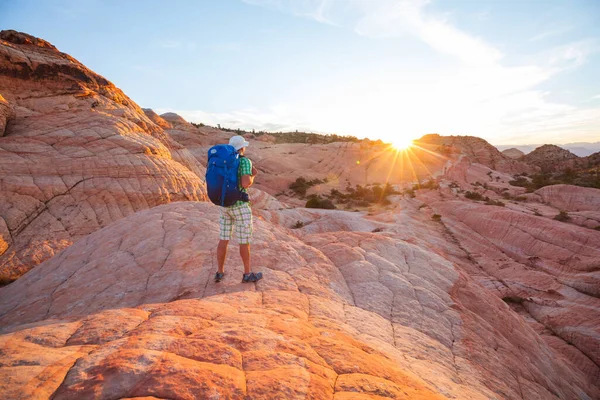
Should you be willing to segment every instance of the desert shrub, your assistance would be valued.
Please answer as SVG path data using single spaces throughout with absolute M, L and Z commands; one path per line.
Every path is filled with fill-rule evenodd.
M 431 218 L 433 221 L 440 222 L 441 220 L 441 215 L 439 214 L 433 214 Z
M 306 195 L 306 191 L 311 187 L 315 185 L 325 183 L 327 180 L 315 179 L 311 180 L 307 180 L 303 177 L 298 177 L 295 182 L 290 183 L 289 187 L 295 194 L 301 196 L 299 197 L 303 197 Z
M 304 222 L 298 220 L 292 227 L 292 229 L 298 229 L 303 227 L 304 226 Z
M 372 232 L 375 233 L 382 232 L 383 230 L 383 228 L 378 228 L 380 227 L 373 229 Z
M 596 226 L 598 227 L 592 228 L 595 230 L 600 231 L 600 226 Z
M 503 201 L 497 201 L 489 198 L 485 198 L 487 199 L 485 203 L 487 205 L 491 205 L 505 207 L 505 203 L 501 202 Z
M 306 192 L 309 187 L 308 183 L 306 179 L 302 177 L 298 177 L 295 182 L 291 183 L 290 182 L 289 188 L 296 194 L 302 197 L 306 195 Z
M 333 203 L 330 199 L 324 199 L 319 196 L 315 196 L 310 198 L 307 202 L 305 206 L 307 208 L 311 208 L 332 209 L 336 209 L 335 205 Z
M 519 304 L 524 302 L 524 300 L 522 297 L 516 296 L 505 296 L 501 299 L 506 303 L 508 303 Z
M 415 191 L 412 189 L 404 189 L 403 194 L 407 195 L 411 198 L 415 198 Z
M 414 184 L 412 187 L 412 190 L 426 189 L 430 189 L 434 190 L 439 188 L 439 185 L 435 180 L 431 179 L 431 180 L 421 183 Z
M 480 193 L 476 192 L 466 191 L 464 195 L 465 195 L 466 198 L 473 200 L 478 200 L 476 201 L 482 200 L 484 199 L 482 195 Z
M 400 192 L 396 191 L 391 184 L 387 183 L 384 186 L 383 191 L 383 195 L 386 196 L 394 194 L 400 194 Z
M 508 183 L 513 186 L 523 187 L 527 188 L 530 186 L 530 182 L 524 177 L 519 175 L 515 175 L 514 180 L 510 180 Z
M 566 211 L 560 211 L 554 218 L 554 220 L 560 221 L 562 222 L 566 222 L 570 220 L 571 220 L 571 218 Z

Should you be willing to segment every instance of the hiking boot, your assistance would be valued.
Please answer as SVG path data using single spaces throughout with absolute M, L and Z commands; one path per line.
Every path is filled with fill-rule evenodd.
M 214 279 L 217 283 L 221 281 L 224 277 L 224 271 L 223 273 L 217 272 L 215 275 Z
M 256 282 L 263 278 L 263 274 L 260 272 L 256 273 L 252 272 L 248 274 L 243 274 L 243 278 L 242 283 Z

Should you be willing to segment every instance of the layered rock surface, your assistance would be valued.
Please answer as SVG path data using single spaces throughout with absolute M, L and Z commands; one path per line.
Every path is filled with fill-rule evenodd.
M 472 264 L 465 264 L 465 269 L 483 285 L 513 306 L 516 311 L 521 313 L 546 340 L 593 380 L 600 380 L 600 290 L 600 276 L 598 269 L 600 258 L 600 232 L 586 228 L 495 206 L 446 200 L 435 202 L 429 201 L 430 206 L 442 217 L 443 224 L 472 260 Z
M 148 118 L 136 104 L 111 83 L 45 41 L 14 31 L 1 31 L 0 36 L 0 86 L 3 98 L 0 102 L 0 126 L 4 125 L 8 115 L 12 117 L 0 141 L 0 280 L 11 280 L 93 231 L 134 212 L 171 201 L 204 199 L 203 168 L 191 154 Z
M 1 391 L 14 398 L 118 398 L 152 396 L 160 398 L 280 398 L 515 399 L 592 398 L 600 395 L 581 372 L 574 369 L 498 298 L 481 287 L 446 258 L 390 233 L 352 232 L 297 233 L 258 218 L 253 256 L 255 268 L 264 272 L 266 278 L 256 284 L 240 284 L 241 270 L 237 257 L 227 260 L 225 281 L 217 284 L 212 281 L 215 265 L 214 243 L 218 240 L 217 208 L 207 203 L 180 202 L 138 212 L 90 235 L 0 291 L 3 301 L 0 307 L 3 351 L 0 372 Z M 414 233 L 419 233 L 427 223 L 414 220 Z M 344 219 L 344 212 L 330 217 Z

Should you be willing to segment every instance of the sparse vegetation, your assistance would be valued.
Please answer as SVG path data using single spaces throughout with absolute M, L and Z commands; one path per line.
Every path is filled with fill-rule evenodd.
M 324 199 L 317 195 L 312 195 L 306 203 L 305 207 L 308 208 L 334 209 L 336 209 L 335 205 L 333 203 L 330 199 Z
M 380 227 L 373 229 L 372 232 L 375 233 L 382 232 L 383 230 L 383 228 L 378 228 Z
M 303 177 L 298 177 L 295 182 L 290 183 L 289 188 L 297 195 L 301 197 L 306 196 L 307 189 L 315 185 L 320 184 L 326 183 L 327 181 L 326 179 L 324 180 L 319 179 L 307 180 Z
M 532 192 L 546 186 L 560 184 L 570 184 L 585 187 L 600 188 L 600 177 L 598 171 L 593 169 L 576 171 L 572 169 L 568 168 L 563 172 L 556 173 L 544 172 L 532 175 L 530 180 L 526 178 L 527 174 L 519 174 L 514 176 L 514 179 L 507 182 L 511 185 L 527 188 L 527 192 Z
M 505 203 L 504 203 L 501 201 L 494 200 L 487 197 L 485 198 L 487 199 L 485 202 L 486 205 L 491 205 L 505 207 Z
M 367 207 L 373 204 L 388 205 L 392 203 L 387 197 L 392 194 L 397 194 L 398 192 L 394 190 L 392 186 L 388 184 L 382 187 L 377 184 L 367 187 L 368 186 L 357 185 L 354 187 L 348 184 L 345 189 L 346 194 L 336 189 L 332 189 L 327 197 L 340 204 L 346 204 L 352 206 Z
M 277 132 L 255 131 L 256 130 L 249 131 L 237 128 L 230 128 L 219 125 L 215 128 L 240 135 L 254 135 L 256 138 L 266 134 L 273 136 L 276 144 L 285 143 L 298 143 L 321 144 L 325 144 L 337 142 L 369 142 L 374 145 L 383 144 L 381 140 L 374 141 L 367 139 L 359 139 L 353 136 L 347 135 L 328 134 L 328 135 L 313 133 L 295 131 L 293 132 Z M 193 123 L 191 124 L 197 127 L 208 126 L 202 123 Z
M 560 211 L 554 218 L 554 220 L 560 221 L 562 222 L 566 222 L 570 220 L 571 220 L 571 218 L 566 211 Z
M 432 220 L 436 222 L 440 222 L 441 220 L 441 215 L 439 214 L 433 214 L 431 218 Z
M 412 190 L 429 189 L 433 190 L 438 189 L 439 189 L 439 185 L 435 180 L 431 179 L 431 180 L 421 183 L 418 183 L 414 185 L 413 184 Z
M 464 195 L 467 198 L 473 200 L 479 201 L 484 200 L 484 196 L 483 196 L 479 193 L 478 192 L 466 191 Z
M 292 227 L 292 229 L 298 229 L 304 227 L 304 222 L 298 220 Z

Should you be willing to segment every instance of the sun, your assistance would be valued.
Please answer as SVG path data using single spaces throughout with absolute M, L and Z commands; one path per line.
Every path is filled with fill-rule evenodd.
M 392 140 L 392 145 L 396 150 L 401 151 L 406 150 L 413 145 L 413 141 L 411 139 L 405 138 L 396 138 Z

